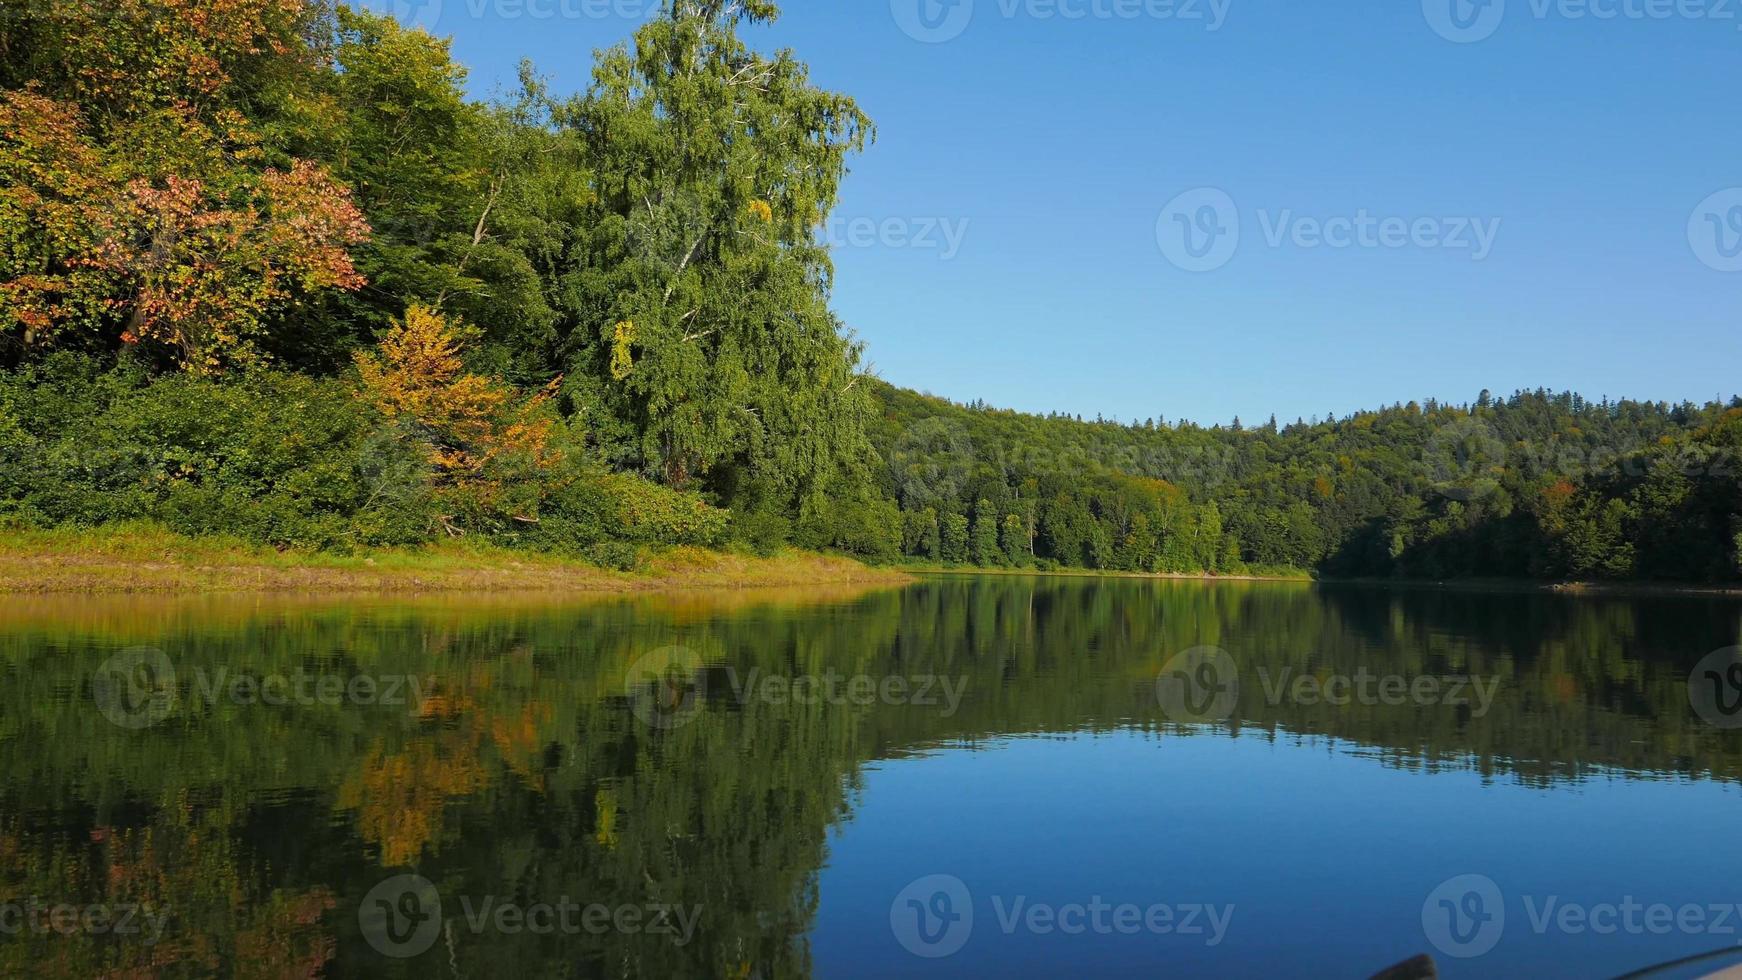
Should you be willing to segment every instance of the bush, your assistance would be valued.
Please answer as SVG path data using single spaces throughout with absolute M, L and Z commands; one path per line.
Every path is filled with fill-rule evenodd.
M 584 464 L 572 444 L 557 465 L 509 467 L 515 456 L 492 461 L 500 488 L 482 499 L 489 505 L 456 515 L 434 463 L 428 429 L 403 416 L 390 420 L 361 398 L 353 382 L 266 371 L 214 380 L 182 375 L 153 378 L 127 365 L 106 369 L 90 359 L 63 354 L 12 374 L 0 372 L 0 520 L 35 526 L 91 526 L 144 519 L 188 536 L 223 534 L 275 546 L 344 550 L 360 546 L 418 543 L 460 529 L 503 544 L 583 555 L 611 567 L 634 568 L 637 544 L 713 546 L 724 537 L 730 515 L 694 494 L 673 490 L 632 475 L 603 472 Z
M 727 511 L 709 505 L 697 495 L 674 490 L 628 474 L 594 472 L 582 474 L 551 494 L 546 502 L 540 537 L 549 545 L 565 541 L 578 546 L 607 541 L 621 541 L 656 544 L 718 545 L 730 519 Z
M 784 514 L 767 506 L 734 507 L 731 513 L 729 537 L 735 547 L 763 557 L 768 557 L 780 551 L 788 545 L 792 534 L 792 523 Z
M 626 572 L 633 571 L 640 566 L 641 560 L 640 550 L 636 546 L 620 542 L 606 542 L 589 547 L 583 554 L 589 560 L 600 566 Z
M 413 448 L 382 437 L 383 422 L 355 398 L 346 383 L 262 370 L 221 383 L 187 375 L 152 380 L 127 366 L 105 371 L 87 359 L 60 356 L 34 368 L 0 378 L 0 510 L 46 525 L 90 525 L 147 518 L 186 535 L 225 533 L 276 546 L 340 547 L 417 541 L 428 534 L 427 490 Z
M 804 508 L 794 533 L 795 542 L 805 548 L 839 550 L 878 560 L 893 560 L 901 554 L 903 519 L 895 501 L 879 498 L 865 488 L 836 480 L 826 490 Z

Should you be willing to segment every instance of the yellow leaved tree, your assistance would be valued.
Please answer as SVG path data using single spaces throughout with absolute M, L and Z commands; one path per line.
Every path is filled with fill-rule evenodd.
M 460 351 L 467 332 L 430 307 L 414 304 L 381 342 L 378 351 L 358 354 L 356 360 L 365 397 L 389 420 L 404 426 L 425 445 L 438 501 L 444 505 L 440 519 L 449 534 L 462 534 L 465 526 L 502 517 L 535 524 L 541 492 L 540 477 L 562 460 L 562 452 L 552 443 L 559 424 L 551 402 L 561 377 L 530 397 L 520 395 L 502 381 L 466 371 Z

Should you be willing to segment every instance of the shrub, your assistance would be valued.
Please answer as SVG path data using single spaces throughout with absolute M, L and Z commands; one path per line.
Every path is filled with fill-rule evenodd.
M 598 549 L 608 543 L 715 546 L 724 536 L 730 515 L 694 494 L 672 490 L 633 475 L 603 472 L 582 462 L 560 423 L 527 415 L 526 407 L 549 408 L 537 397 L 513 407 L 503 391 L 504 415 L 470 420 L 475 438 L 462 442 L 449 426 L 431 426 L 432 411 L 384 413 L 351 382 L 262 370 L 217 380 L 186 374 L 152 378 L 126 364 L 107 369 L 87 358 L 61 355 L 0 378 L 0 518 L 30 526 L 91 526 L 144 519 L 189 536 L 226 534 L 269 545 L 344 550 L 357 546 L 418 543 L 445 534 L 476 534 L 502 544 L 587 555 L 611 567 L 635 567 L 635 548 Z
M 715 545 L 722 539 L 728 523 L 728 512 L 710 505 L 695 494 L 674 490 L 632 475 L 596 472 L 582 474 L 550 495 L 541 524 L 552 525 L 545 538 L 566 537 L 571 543 L 583 545 L 615 540 L 641 543 Z
M 380 437 L 384 422 L 341 381 L 262 371 L 219 382 L 181 374 L 152 381 L 125 366 L 104 372 L 83 358 L 58 357 L 40 366 L 0 378 L 0 510 L 45 525 L 89 525 L 145 519 L 190 535 L 225 533 L 276 546 L 338 547 L 416 541 L 428 535 L 427 494 L 414 458 L 401 446 Z

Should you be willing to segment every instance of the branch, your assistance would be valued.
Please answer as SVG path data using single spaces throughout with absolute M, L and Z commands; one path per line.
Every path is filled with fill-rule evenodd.
M 456 274 L 463 273 L 475 249 L 482 241 L 485 236 L 487 225 L 487 219 L 496 201 L 502 187 L 503 177 L 499 174 L 493 177 L 487 199 L 476 223 L 470 243 L 455 269 Z M 440 309 L 449 289 L 445 285 L 434 302 L 436 307 Z
M 705 230 L 691 245 L 681 261 L 671 281 L 665 291 L 663 301 L 669 301 L 678 284 L 678 280 L 692 259 L 707 234 Z

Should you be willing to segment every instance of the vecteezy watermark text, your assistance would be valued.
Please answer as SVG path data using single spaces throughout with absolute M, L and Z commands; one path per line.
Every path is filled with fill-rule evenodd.
M 1090 895 L 1086 900 L 1057 903 L 1035 901 L 1024 895 L 1007 896 L 994 894 L 989 898 L 997 928 L 1006 936 L 1020 932 L 1035 936 L 1126 935 L 1146 934 L 1182 937 L 1209 947 L 1221 945 L 1229 930 L 1234 912 L 1233 904 L 1109 902 L 1099 895 Z M 936 873 L 912 881 L 896 895 L 890 906 L 890 930 L 900 945 L 915 956 L 939 958 L 955 954 L 970 940 L 976 922 L 973 894 L 959 877 Z
M 1492 708 L 1501 678 L 1459 674 L 1413 675 L 1380 673 L 1363 666 L 1350 673 L 1328 672 L 1298 672 L 1290 666 L 1276 671 L 1261 665 L 1255 668 L 1264 702 L 1273 708 L 1286 702 L 1302 706 L 1429 706 L 1469 708 L 1472 717 L 1483 718 Z M 1168 720 L 1184 723 L 1220 722 L 1233 717 L 1241 701 L 1243 670 L 1229 652 L 1213 646 L 1193 647 L 1169 659 L 1156 676 L 1157 701 Z
M 1273 675 L 1266 667 L 1258 667 L 1258 673 L 1266 702 L 1274 706 L 1286 701 L 1305 706 L 1320 705 L 1342 707 L 1356 704 L 1368 706 L 1440 705 L 1471 708 L 1472 717 L 1483 718 L 1491 708 L 1500 683 L 1498 676 L 1485 678 L 1466 675 L 1422 675 L 1410 677 L 1397 674 L 1376 674 L 1361 666 L 1352 674 L 1316 675 L 1296 672 L 1291 668 L 1285 668 Z
M 1233 0 L 890 0 L 891 15 L 899 28 L 912 39 L 929 44 L 943 43 L 961 36 L 975 19 L 977 8 L 1008 22 L 1020 19 L 1043 22 L 1134 21 L 1176 22 L 1201 28 L 1207 33 L 1218 32 L 1226 21 Z
M 930 674 L 890 675 L 850 674 L 829 669 L 819 673 L 792 675 L 766 673 L 754 667 L 742 672 L 730 664 L 706 670 L 700 656 L 687 648 L 674 646 L 657 649 L 637 658 L 625 672 L 625 690 L 634 713 L 644 722 L 656 728 L 674 728 L 695 718 L 706 699 L 727 697 L 739 704 L 866 707 L 877 704 L 941 709 L 941 717 L 953 717 L 959 709 L 968 681 L 967 677 Z
M 186 699 L 194 708 L 222 703 L 244 706 L 305 707 L 344 705 L 406 707 L 414 714 L 422 708 L 427 681 L 415 675 L 313 672 L 299 668 L 289 673 L 233 671 L 229 667 L 178 669 L 166 653 L 154 648 L 140 647 L 126 649 L 105 660 L 91 679 L 92 698 L 106 718 L 121 728 L 142 729 L 166 720 Z
M 668 0 L 361 0 L 359 5 L 365 9 L 392 16 L 405 27 L 421 27 L 433 33 L 439 26 L 461 20 L 481 21 L 492 20 L 548 22 L 552 21 L 619 20 L 635 23 L 644 22 L 658 16 L 670 6 Z
M 1422 0 L 1423 15 L 1431 28 L 1444 39 L 1461 44 L 1480 42 L 1493 36 L 1509 17 L 1509 9 L 1536 22 L 1558 21 L 1573 22 L 1584 21 L 1623 22 L 1709 21 L 1742 29 L 1737 0 L 1527 0 L 1523 3 L 1505 0 Z
M 120 903 L 50 903 L 33 896 L 21 902 L 0 902 L 0 936 L 34 935 L 139 937 L 139 942 L 154 946 L 159 940 L 171 913 L 168 909 L 156 910 L 147 904 L 126 902 Z
M 507 935 L 576 935 L 633 934 L 663 937 L 680 947 L 692 942 L 697 932 L 703 907 L 658 903 L 586 903 L 564 895 L 553 901 L 506 901 L 493 896 L 459 896 L 460 916 L 451 920 L 444 917 L 442 896 L 430 880 L 415 874 L 403 874 L 384 880 L 370 890 L 358 906 L 358 918 L 364 937 L 377 952 L 393 958 L 415 957 L 429 950 L 450 920 L 479 936 L 491 932 Z
M 1518 904 L 1524 913 L 1523 923 L 1534 935 L 1597 936 L 1689 935 L 1734 938 L 1742 934 L 1742 903 L 1715 903 L 1646 901 L 1629 894 L 1592 901 L 1572 900 L 1557 894 L 1520 894 Z M 1509 917 L 1507 896 L 1493 879 L 1481 874 L 1463 874 L 1440 883 L 1428 895 L 1420 912 L 1424 934 L 1436 950 L 1450 957 L 1464 959 L 1485 955 L 1498 945 L 1510 924 L 1521 921 L 1515 913 Z
M 958 255 L 969 228 L 970 218 L 955 219 L 944 217 L 898 217 L 878 218 L 831 215 L 818 229 L 819 242 L 833 249 L 848 248 L 860 249 L 877 248 L 936 252 L 941 260 L 949 261 Z
M 1290 208 L 1256 210 L 1257 227 L 1265 248 L 1390 250 L 1417 249 L 1467 253 L 1471 261 L 1481 262 L 1491 255 L 1501 230 L 1502 218 L 1448 215 L 1412 216 L 1378 214 L 1362 207 L 1351 214 L 1303 215 Z M 1164 206 L 1156 222 L 1156 240 L 1167 261 L 1188 272 L 1206 272 L 1222 267 L 1234 258 L 1242 243 L 1243 215 L 1231 195 L 1219 188 L 1203 187 L 1180 193 Z

